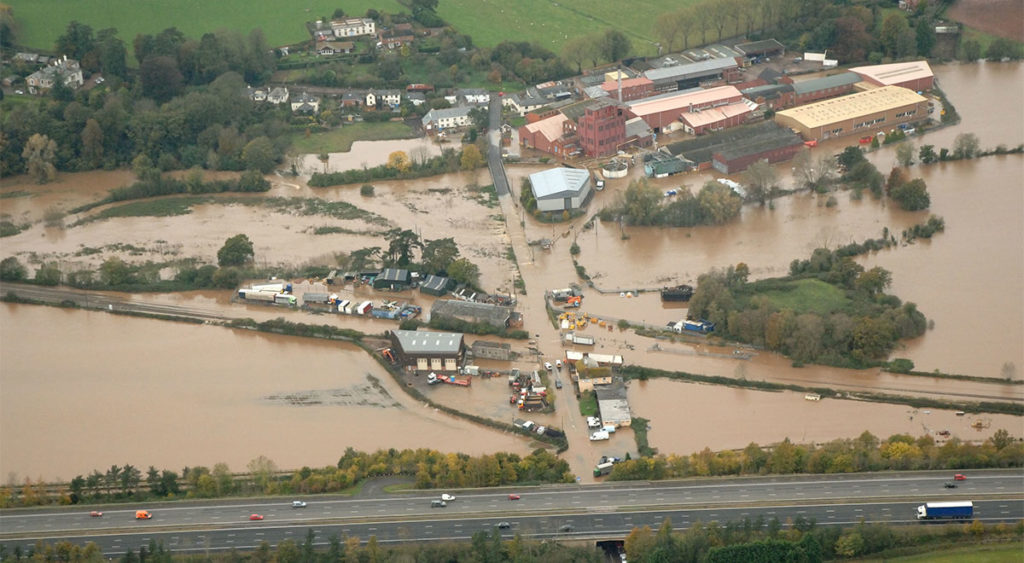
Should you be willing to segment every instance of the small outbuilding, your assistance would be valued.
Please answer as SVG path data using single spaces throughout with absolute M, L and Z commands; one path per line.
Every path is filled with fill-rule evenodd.
M 587 205 L 593 194 L 590 174 L 587 170 L 559 167 L 529 175 L 531 187 L 539 211 L 558 211 L 579 209 Z
M 441 296 L 445 294 L 451 289 L 453 282 L 450 278 L 442 276 L 432 275 L 428 275 L 420 286 L 420 292 L 436 296 Z
M 372 287 L 376 289 L 388 289 L 394 291 L 400 291 L 408 288 L 411 284 L 411 275 L 409 271 L 404 269 L 388 268 L 381 271 L 373 280 Z

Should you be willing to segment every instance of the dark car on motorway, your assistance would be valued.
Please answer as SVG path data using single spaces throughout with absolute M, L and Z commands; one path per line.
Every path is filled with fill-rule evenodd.
M 945 482 L 944 485 L 945 488 L 957 488 L 958 485 L 954 482 Z
M 497 523 L 497 527 L 500 529 L 507 529 L 511 527 L 510 523 L 506 521 L 502 521 Z
M 558 529 L 562 532 L 570 532 L 574 530 L 574 527 L 570 524 L 564 524 Z

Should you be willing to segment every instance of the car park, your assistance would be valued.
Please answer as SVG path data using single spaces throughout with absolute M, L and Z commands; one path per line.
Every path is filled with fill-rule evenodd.
M 962 474 L 958 473 L 954 475 L 954 479 L 955 481 L 959 481 L 966 480 L 966 476 Z
M 93 517 L 101 517 L 103 516 L 103 512 L 94 510 L 90 512 L 90 516 Z
M 293 501 L 292 502 L 292 508 L 303 508 L 307 506 L 307 502 L 299 500 L 295 500 Z
M 513 501 L 520 500 L 520 495 L 516 494 L 509 494 L 508 496 L 508 500 Z
M 260 514 L 254 514 L 256 513 L 249 515 L 249 520 L 252 521 L 259 521 L 264 519 L 264 516 Z
M 497 527 L 500 529 L 506 529 L 511 528 L 511 524 L 506 521 L 502 521 L 497 523 Z

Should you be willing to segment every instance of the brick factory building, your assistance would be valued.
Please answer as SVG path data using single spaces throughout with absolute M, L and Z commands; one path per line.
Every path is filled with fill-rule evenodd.
M 775 121 L 796 131 L 806 140 L 823 140 L 838 137 L 873 134 L 878 131 L 891 129 L 903 123 L 915 122 L 927 118 L 928 102 L 926 98 L 908 89 L 896 86 L 885 86 L 853 94 L 781 111 L 776 114 Z

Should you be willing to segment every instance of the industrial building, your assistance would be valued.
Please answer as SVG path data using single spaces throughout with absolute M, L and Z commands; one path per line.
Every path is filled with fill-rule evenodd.
M 794 130 L 806 140 L 820 140 L 855 135 L 869 135 L 881 130 L 887 130 L 904 123 L 919 121 L 927 117 L 928 103 L 926 98 L 906 88 L 895 86 L 885 86 L 853 94 L 781 111 L 776 114 L 775 121 Z
M 576 129 L 580 145 L 586 157 L 601 157 L 615 154 L 626 139 L 626 116 L 623 108 L 603 98 L 591 102 L 585 109 L 583 115 L 579 118 Z
M 733 142 L 725 143 L 714 150 L 712 158 L 712 165 L 715 169 L 724 174 L 733 174 L 743 171 L 756 161 L 765 160 L 773 164 L 791 159 L 804 145 L 803 140 L 789 129 L 770 121 L 765 122 L 767 126 L 757 130 L 755 134 L 745 135 Z
M 510 307 L 467 301 L 448 299 L 435 301 L 431 307 L 431 319 L 444 317 L 456 319 L 472 323 L 485 323 L 500 328 L 506 328 L 510 326 L 513 311 Z
M 602 423 L 606 425 L 613 425 L 617 427 L 629 426 L 632 421 L 625 387 L 623 383 L 617 382 L 607 385 L 595 385 L 594 390 L 597 396 L 598 408 Z
M 628 111 L 634 117 L 641 117 L 655 133 L 670 132 L 679 128 L 685 128 L 692 133 L 722 127 L 726 127 L 741 123 L 752 110 L 751 106 L 745 103 L 742 94 L 734 86 L 723 86 L 709 89 L 694 89 L 655 96 L 627 104 Z M 696 115 L 707 110 L 713 110 L 706 116 Z
M 421 293 L 437 296 L 441 296 L 447 293 L 449 289 L 451 289 L 454 283 L 450 278 L 436 275 L 428 275 L 419 288 Z
M 654 93 L 653 82 L 649 79 L 645 77 L 632 78 L 619 80 L 611 80 L 603 83 L 599 86 L 607 96 L 618 101 L 629 101 L 648 97 Z
M 927 61 L 922 60 L 909 62 L 866 66 L 851 68 L 850 71 L 856 73 L 865 81 L 878 86 L 898 86 L 918 92 L 930 90 L 934 83 L 934 75 Z
M 787 132 L 791 138 L 799 138 L 786 128 L 771 121 L 766 121 L 738 127 L 695 138 L 669 144 L 662 147 L 661 152 L 689 162 L 693 169 L 700 170 L 706 170 L 712 167 L 715 153 L 720 153 L 732 146 L 741 144 L 748 140 L 761 139 L 777 135 L 779 131 Z
M 536 200 L 538 210 L 547 212 L 579 209 L 587 205 L 593 194 L 591 183 L 591 175 L 587 170 L 559 167 L 529 175 L 533 195 Z
M 655 92 L 668 92 L 687 89 L 699 86 L 704 82 L 723 80 L 727 82 L 738 79 L 739 75 L 739 66 L 735 58 L 727 57 L 723 58 L 717 58 L 691 63 L 652 69 L 645 71 L 643 76 L 651 81 Z
M 420 331 L 395 330 L 388 333 L 396 361 L 408 371 L 415 372 L 457 372 L 459 366 L 465 353 L 464 335 L 460 333 Z
M 381 271 L 374 279 L 371 286 L 376 289 L 389 289 L 395 291 L 400 291 L 406 289 L 411 285 L 412 281 L 410 272 L 405 269 L 388 268 Z
M 560 156 L 575 156 L 581 150 L 576 143 L 576 124 L 561 112 L 556 112 L 519 128 L 519 134 L 520 142 L 523 147 L 536 149 L 543 152 Z

